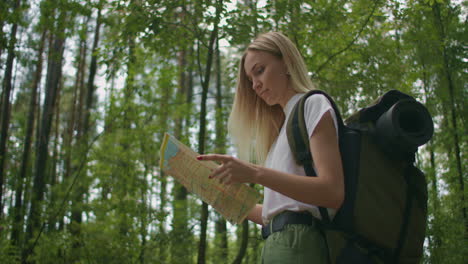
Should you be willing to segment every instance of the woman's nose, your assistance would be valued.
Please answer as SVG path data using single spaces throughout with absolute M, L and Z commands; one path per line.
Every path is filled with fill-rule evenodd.
M 257 91 L 258 88 L 259 90 L 260 86 L 260 82 L 258 80 L 254 80 L 253 82 L 253 86 L 252 87 L 254 91 Z

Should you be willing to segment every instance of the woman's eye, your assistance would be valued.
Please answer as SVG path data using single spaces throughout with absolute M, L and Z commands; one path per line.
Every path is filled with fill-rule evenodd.
M 257 74 L 260 74 L 264 72 L 264 67 L 261 67 L 257 70 Z

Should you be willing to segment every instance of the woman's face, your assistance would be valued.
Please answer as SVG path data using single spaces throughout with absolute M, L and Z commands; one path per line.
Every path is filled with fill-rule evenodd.
M 279 104 L 284 108 L 289 99 L 296 93 L 289 85 L 289 78 L 286 67 L 282 59 L 275 56 L 267 52 L 251 50 L 247 52 L 244 63 L 245 74 L 252 84 L 252 88 L 260 98 L 266 102 L 269 106 Z

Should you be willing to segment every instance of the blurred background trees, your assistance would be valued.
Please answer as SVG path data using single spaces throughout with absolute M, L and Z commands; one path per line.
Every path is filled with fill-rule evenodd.
M 418 151 L 417 163 L 426 173 L 430 198 L 424 263 L 462 263 L 467 253 L 468 226 L 466 181 L 467 135 L 467 4 L 462 1 L 430 0 L 389 0 L 242 1 L 212 0 L 195 1 L 141 0 L 114 1 L 106 0 L 8 0 L 0 2 L 0 78 L 1 82 L 0 123 L 0 263 L 257 263 L 262 245 L 259 227 L 251 223 L 232 226 L 159 169 L 159 150 L 163 133 L 167 131 L 200 153 L 224 152 L 235 154 L 226 131 L 226 122 L 233 98 L 239 58 L 248 43 L 259 33 L 273 30 L 285 33 L 295 42 L 305 59 L 312 79 L 335 98 L 346 116 L 389 89 L 399 89 L 424 102 L 434 117 L 435 133 L 433 140 Z

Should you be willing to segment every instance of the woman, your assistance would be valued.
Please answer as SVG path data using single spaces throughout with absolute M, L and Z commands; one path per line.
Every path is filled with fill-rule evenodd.
M 262 263 L 327 263 L 327 248 L 323 237 L 317 228 L 315 218 L 320 218 L 318 206 L 327 208 L 331 218 L 344 199 L 344 185 L 343 172 L 338 145 L 336 116 L 328 100 L 322 95 L 312 95 L 305 102 L 305 120 L 310 139 L 310 148 L 313 158 L 317 177 L 306 177 L 303 167 L 296 164 L 287 141 L 285 123 L 293 107 L 303 94 L 313 88 L 304 62 L 299 52 L 292 42 L 281 33 L 269 32 L 258 37 L 249 45 L 241 59 L 236 92 L 232 111 L 229 120 L 229 129 L 238 148 L 242 160 L 229 156 L 216 154 L 199 156 L 198 160 L 210 160 L 220 162 L 221 166 L 212 172 L 209 178 L 218 179 L 224 183 L 253 183 L 265 186 L 263 206 L 259 204 L 248 214 L 248 219 L 263 226 L 264 235 L 266 239 L 262 254 Z M 244 160 L 255 160 L 264 166 L 249 163 Z

